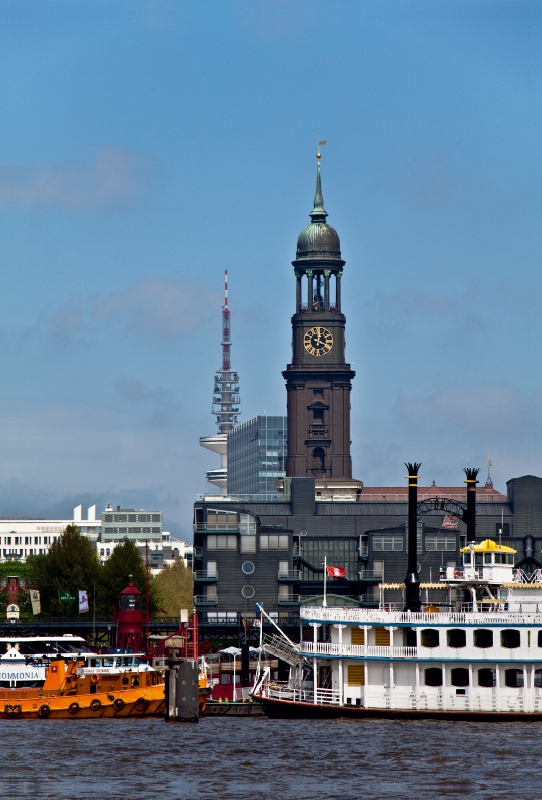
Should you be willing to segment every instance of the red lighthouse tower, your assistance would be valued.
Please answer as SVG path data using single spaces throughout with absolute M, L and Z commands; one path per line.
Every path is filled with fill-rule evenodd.
M 142 594 L 133 584 L 132 580 L 130 579 L 128 586 L 120 592 L 119 599 L 117 647 L 123 649 L 132 649 L 138 653 L 141 649 L 143 629 Z

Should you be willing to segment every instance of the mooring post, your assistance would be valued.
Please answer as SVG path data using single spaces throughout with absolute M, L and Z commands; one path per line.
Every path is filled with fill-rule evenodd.
M 173 651 L 168 660 L 168 668 L 166 672 L 165 715 L 166 721 L 178 721 L 197 722 L 199 718 L 199 665 L 197 660 L 179 657 L 178 651 Z
M 405 610 L 413 612 L 421 611 L 420 592 L 420 583 L 417 566 L 418 561 L 417 544 L 417 502 L 418 474 L 421 463 L 405 463 L 408 473 L 407 477 L 408 482 L 408 559 L 407 574 L 405 580 Z

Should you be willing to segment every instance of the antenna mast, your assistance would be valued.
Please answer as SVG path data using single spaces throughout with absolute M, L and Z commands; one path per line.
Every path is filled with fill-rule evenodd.
M 225 269 L 225 293 L 222 314 L 222 367 L 215 376 L 215 380 L 213 400 L 213 409 L 212 413 L 216 415 L 219 434 L 226 434 L 238 423 L 237 416 L 239 412 L 239 378 L 237 373 L 231 370 L 230 353 L 231 348 L 230 331 L 230 311 L 228 305 L 228 271 Z

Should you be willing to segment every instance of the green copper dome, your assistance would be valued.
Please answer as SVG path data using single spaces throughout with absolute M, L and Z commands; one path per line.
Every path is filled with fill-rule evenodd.
M 326 223 L 327 212 L 324 210 L 321 186 L 320 168 L 318 165 L 317 174 L 316 192 L 314 202 L 314 207 L 310 215 L 312 219 L 311 223 L 303 229 L 298 238 L 296 256 L 296 260 L 317 260 L 321 259 L 326 261 L 333 260 L 341 261 L 340 240 L 336 230 Z

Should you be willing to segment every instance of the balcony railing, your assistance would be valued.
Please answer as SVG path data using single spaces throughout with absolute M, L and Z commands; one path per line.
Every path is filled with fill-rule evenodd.
M 194 601 L 196 606 L 216 606 L 218 603 L 218 597 L 216 596 L 212 597 L 208 597 L 205 595 L 194 596 Z
M 293 558 L 297 558 L 301 557 L 302 553 L 302 547 L 298 545 L 294 545 L 293 548 Z
M 301 598 L 301 594 L 292 594 L 288 595 L 278 595 L 278 605 L 299 605 Z
M 216 582 L 218 578 L 217 570 L 195 570 L 193 574 L 195 582 Z
M 302 654 L 311 655 L 317 655 L 376 658 L 410 659 L 417 658 L 417 647 L 392 646 L 354 645 L 325 642 L 319 642 L 303 641 L 299 646 L 299 650 Z
M 360 572 L 360 580 L 382 580 L 383 576 L 381 569 L 374 570 L 366 569 L 362 569 Z
M 293 569 L 295 570 L 278 570 L 278 580 L 286 582 L 295 582 L 301 580 L 301 570 Z
M 201 547 L 194 547 L 193 550 L 193 557 L 196 558 L 202 558 L 203 556 L 203 548 Z
M 211 533 L 228 532 L 239 532 L 239 523 L 235 521 L 218 524 L 214 522 L 196 522 L 193 526 L 195 532 L 207 532 Z
M 196 502 L 228 503 L 243 502 L 256 503 L 275 502 L 284 502 L 289 503 L 290 501 L 285 499 L 283 494 L 268 492 L 270 493 L 241 494 L 229 495 L 207 494 L 196 494 Z

